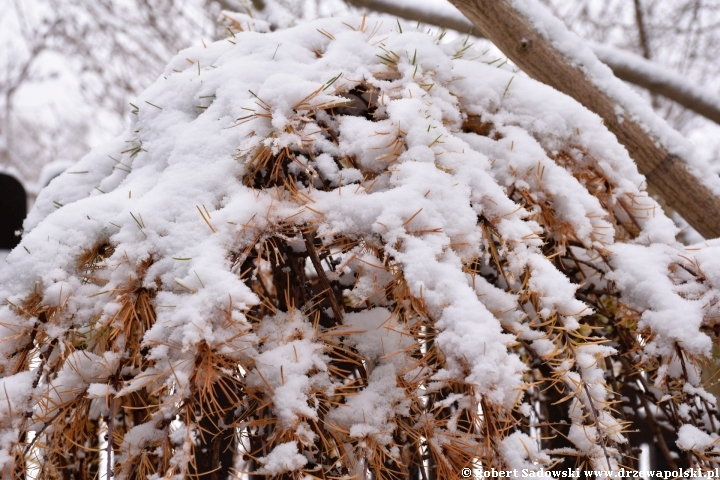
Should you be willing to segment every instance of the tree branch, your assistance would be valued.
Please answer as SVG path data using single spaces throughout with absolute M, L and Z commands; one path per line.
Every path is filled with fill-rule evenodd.
M 242 3 L 237 0 L 217 0 L 219 4 L 222 9 L 234 12 L 242 12 L 246 11 L 246 7 Z M 265 9 L 266 5 L 264 0 L 251 0 L 252 5 L 255 10 L 259 12 Z
M 437 7 L 425 6 L 422 8 L 418 8 L 412 5 L 412 2 L 405 2 L 389 0 L 344 0 L 349 4 L 356 7 L 396 16 L 407 20 L 416 21 L 432 25 L 438 26 L 442 28 L 456 30 L 465 33 L 474 30 L 476 35 L 480 35 L 475 26 L 464 17 L 461 13 L 450 6 L 446 7 Z
M 612 47 L 598 44 L 590 44 L 591 49 L 603 63 L 607 64 L 618 78 L 646 89 L 653 93 L 662 95 L 699 114 L 711 120 L 716 123 L 720 124 L 720 97 L 708 92 L 700 86 L 689 82 L 687 78 L 673 72 L 655 63 L 632 53 Z
M 646 33 L 643 10 L 639 0 L 634 0 L 634 4 L 635 14 L 638 31 L 640 45 L 643 51 L 643 57 L 648 60 L 650 60 L 651 56 L 649 44 Z

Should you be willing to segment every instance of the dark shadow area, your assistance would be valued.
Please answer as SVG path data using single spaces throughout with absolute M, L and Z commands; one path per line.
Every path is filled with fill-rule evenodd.
M 23 221 L 27 213 L 27 199 L 25 190 L 19 181 L 13 177 L 5 174 L 0 174 L 0 249 L 12 249 L 19 243 L 20 237 L 15 235 L 15 232 L 21 229 Z

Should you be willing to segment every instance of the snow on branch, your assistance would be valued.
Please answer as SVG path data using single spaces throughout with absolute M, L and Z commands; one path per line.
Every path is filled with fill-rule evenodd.
M 31 473 L 38 478 L 75 478 L 98 469 L 102 447 L 108 478 L 229 478 L 236 471 L 293 478 L 456 478 L 463 468 L 544 469 L 558 461 L 604 470 L 630 465 L 637 453 L 626 434 L 640 423 L 628 414 L 639 401 L 659 407 L 645 409 L 646 421 L 685 429 L 679 445 L 666 448 L 669 458 L 683 448 L 701 466 L 717 465 L 713 449 L 688 446 L 688 439 L 712 435 L 718 420 L 715 402 L 702 386 L 700 362 L 709 355 L 720 320 L 720 242 L 687 249 L 674 240 L 678 230 L 648 193 L 635 164 L 599 116 L 549 86 L 489 64 L 492 60 L 461 39 L 450 42 L 403 24 L 365 17 L 332 18 L 271 32 L 268 23 L 240 14 L 226 13 L 235 28 L 225 40 L 181 51 L 136 102 L 132 123 L 121 136 L 87 155 L 43 190 L 24 225 L 25 235 L 0 272 L 0 465 L 3 478 Z
M 588 43 L 592 50 L 602 62 L 608 65 L 616 76 L 621 79 L 647 89 L 653 93 L 662 95 L 695 112 L 715 122 L 720 124 L 720 96 L 716 95 L 685 77 L 641 56 L 611 46 L 594 43 Z
M 667 97 L 686 108 L 715 122 L 720 124 L 720 97 L 709 92 L 701 86 L 694 83 L 689 79 L 645 58 L 615 47 L 587 41 L 588 46 L 600 60 L 611 68 L 615 76 L 620 79 L 647 89 L 651 92 Z M 484 33 L 449 3 L 436 3 L 429 5 L 418 3 L 411 4 L 388 0 L 347 0 L 352 5 L 369 10 L 396 16 L 409 20 L 416 21 L 462 32 L 472 31 L 475 36 L 482 37 Z

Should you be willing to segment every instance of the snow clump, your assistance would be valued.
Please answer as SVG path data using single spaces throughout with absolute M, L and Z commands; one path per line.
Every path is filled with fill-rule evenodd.
M 703 393 L 693 359 L 709 354 L 720 282 L 717 241 L 689 250 L 675 241 L 676 228 L 644 189 L 644 179 L 600 118 L 554 90 L 501 68 L 463 39 L 450 42 L 407 26 L 364 17 L 327 19 L 272 33 L 262 21 L 235 14 L 232 37 L 185 50 L 172 60 L 160 78 L 134 102 L 132 125 L 117 139 L 91 152 L 43 190 L 25 224 L 25 235 L 0 272 L 0 383 L 0 468 L 10 472 L 33 429 L 41 439 L 31 447 L 40 459 L 62 452 L 80 455 L 84 443 L 70 442 L 62 430 L 80 431 L 91 448 L 102 430 L 116 437 L 115 476 L 128 479 L 143 467 L 156 476 L 195 474 L 195 459 L 222 438 L 247 454 L 235 463 L 271 476 L 291 472 L 298 477 L 322 470 L 324 476 L 363 475 L 363 469 L 405 475 L 423 452 L 443 479 L 480 460 L 490 465 L 539 469 L 554 461 L 529 435 L 539 420 L 533 410 L 542 395 L 557 395 L 571 444 L 555 455 L 586 458 L 596 469 L 622 464 L 626 439 L 611 402 L 620 400 L 609 383 L 608 369 L 645 365 L 658 388 L 696 411 L 710 404 L 693 401 Z M 48 476 L 58 466 L 49 460 L 39 466 Z M 692 449 L 688 437 L 681 432 L 680 447 Z M 710 429 L 702 419 L 694 429 Z

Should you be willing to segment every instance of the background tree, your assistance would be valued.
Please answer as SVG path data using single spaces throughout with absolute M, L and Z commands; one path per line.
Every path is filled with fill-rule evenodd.
M 76 160 L 88 150 L 89 146 L 118 133 L 127 120 L 132 99 L 156 78 L 163 64 L 180 49 L 203 38 L 211 39 L 217 31 L 218 4 L 209 2 L 135 1 L 122 3 L 106 1 L 90 2 L 79 0 L 44 0 L 16 1 L 8 0 L 4 4 L 0 20 L 4 34 L 0 36 L 2 47 L 0 89 L 0 165 L 14 169 L 30 187 L 34 187 L 45 164 L 59 160 Z

